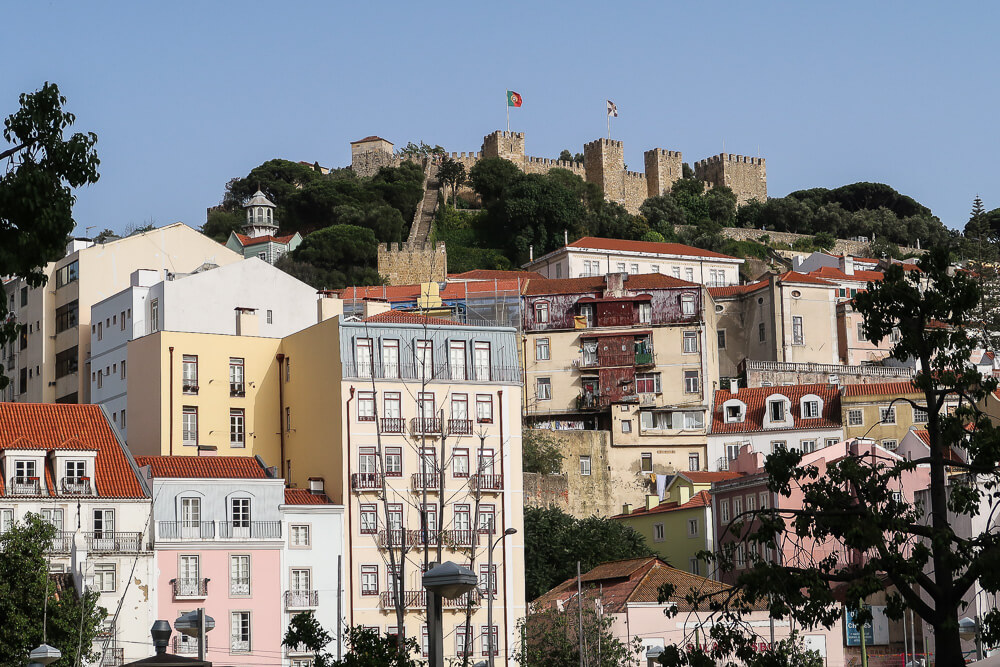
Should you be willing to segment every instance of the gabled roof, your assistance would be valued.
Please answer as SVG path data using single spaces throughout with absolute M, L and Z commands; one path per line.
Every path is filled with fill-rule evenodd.
M 583 237 L 567 245 L 566 248 L 607 250 L 614 251 L 631 252 L 715 258 L 742 261 L 737 258 L 718 253 L 677 243 L 652 242 L 594 237 Z
M 233 232 L 239 243 L 244 247 L 268 243 L 273 243 L 287 245 L 294 238 L 295 234 L 280 236 L 267 235 L 256 237 L 252 237 L 235 232 Z
M 865 396 L 884 396 L 905 395 L 921 393 L 910 381 L 898 381 L 896 382 L 868 383 L 869 384 L 852 384 L 844 386 L 844 391 L 843 395 L 846 397 Z
M 74 451 L 89 450 L 96 451 L 94 483 L 98 497 L 121 498 L 141 498 L 148 497 L 127 452 L 99 405 L 0 403 L 0 450 L 11 448 L 42 449 L 49 451 Z M 46 463 L 44 474 L 50 491 L 54 493 L 56 478 Z M 4 489 L 0 480 L 0 493 Z
M 711 433 L 744 433 L 798 429 L 826 429 L 841 427 L 840 395 L 838 386 L 826 384 L 805 385 L 746 388 L 740 388 L 736 394 L 724 389 L 715 390 Z M 792 426 L 764 429 L 764 419 L 769 398 L 779 394 L 789 398 L 791 405 Z M 800 399 L 807 394 L 814 394 L 821 398 L 823 403 L 821 414 L 818 418 L 802 418 L 800 412 Z M 747 406 L 744 420 L 740 422 L 726 422 L 722 406 L 732 398 L 741 401 Z
M 407 311 L 395 310 L 390 310 L 385 312 L 374 315 L 364 318 L 364 322 L 380 323 L 432 325 L 457 326 L 468 326 L 464 324 L 443 318 L 421 315 Z
M 527 296 L 566 294 L 581 294 L 602 293 L 606 286 L 606 276 L 601 275 L 572 278 L 558 278 L 554 279 L 542 278 L 529 280 L 524 292 Z M 700 289 L 701 285 L 658 273 L 629 275 L 624 284 L 625 289 L 631 291 L 642 291 L 652 289 L 676 289 L 681 288 Z
M 149 466 L 153 478 L 206 478 L 229 479 L 265 479 L 269 477 L 267 471 L 258 463 L 257 458 L 236 456 L 140 456 L 135 459 L 140 466 Z
M 329 497 L 325 493 L 315 494 L 306 489 L 290 489 L 286 488 L 284 494 L 284 502 L 288 505 L 318 505 L 333 504 Z

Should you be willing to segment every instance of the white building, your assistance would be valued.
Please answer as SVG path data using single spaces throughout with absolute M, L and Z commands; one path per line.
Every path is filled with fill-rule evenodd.
M 740 281 L 740 268 L 745 260 L 681 244 L 584 237 L 529 262 L 522 267 L 530 271 L 535 271 L 547 278 L 570 278 L 618 273 L 638 274 L 659 273 L 712 287 L 738 285 Z
M 842 424 L 839 386 L 826 384 L 792 386 L 720 389 L 715 391 L 713 411 L 707 445 L 707 458 L 710 471 L 728 470 L 730 461 L 734 460 L 744 446 L 750 445 L 753 452 L 768 455 L 780 446 L 790 449 L 798 449 L 806 453 L 841 442 L 844 436 Z
M 256 257 L 220 267 L 206 266 L 191 274 L 176 274 L 151 270 L 137 270 L 132 273 L 130 287 L 95 304 L 91 310 L 91 330 L 90 390 L 91 402 L 105 406 L 123 434 L 127 436 L 126 409 L 127 385 L 127 345 L 130 341 L 160 330 L 280 338 L 317 323 L 316 290 Z M 239 331 L 237 309 L 257 311 L 258 331 Z
M 30 513 L 40 514 L 57 528 L 49 560 L 50 571 L 71 573 L 76 591 L 91 589 L 100 592 L 98 604 L 110 613 L 93 648 L 102 654 L 101 665 L 118 665 L 150 655 L 149 629 L 156 618 L 155 564 L 148 531 L 151 510 L 150 491 L 131 455 L 107 415 L 96 405 L 0 403 L 0 533 Z

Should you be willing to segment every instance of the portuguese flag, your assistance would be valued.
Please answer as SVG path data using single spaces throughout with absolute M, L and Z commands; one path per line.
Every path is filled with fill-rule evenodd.
M 520 94 L 514 91 L 507 90 L 507 107 L 513 107 L 518 108 L 522 106 L 522 98 Z

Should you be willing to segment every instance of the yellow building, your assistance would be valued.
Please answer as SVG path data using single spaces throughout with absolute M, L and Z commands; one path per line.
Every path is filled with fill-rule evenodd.
M 42 402 L 88 403 L 90 399 L 90 340 L 103 323 L 91 323 L 91 307 L 96 303 L 129 287 L 132 272 L 142 269 L 152 269 L 162 274 L 191 272 L 206 264 L 220 266 L 243 260 L 241 256 L 181 222 L 125 238 L 96 244 L 88 240 L 73 240 L 68 244 L 66 256 L 42 269 L 48 280 L 45 285 L 33 289 L 19 278 L 3 285 L 10 310 L 23 327 L 19 340 L 0 350 L 0 360 L 13 381 L 1 396 L 0 400 L 37 403 Z M 127 326 L 117 318 L 113 326 Z
M 741 474 L 732 472 L 682 472 L 673 477 L 665 488 L 665 494 L 662 502 L 657 495 L 647 495 L 644 506 L 634 509 L 630 503 L 622 506 L 622 513 L 612 518 L 633 528 L 645 538 L 648 545 L 664 560 L 676 568 L 704 576 L 712 576 L 707 562 L 696 555 L 701 551 L 715 549 L 714 525 L 710 490 L 713 482 L 737 478 Z
M 905 399 L 921 405 L 925 402 L 924 394 L 907 381 L 846 385 L 843 389 L 841 404 L 845 439 L 868 438 L 880 443 L 883 448 L 894 451 L 909 431 L 915 429 L 927 429 L 927 412 L 911 405 Z M 955 405 L 956 401 L 947 401 L 946 408 Z

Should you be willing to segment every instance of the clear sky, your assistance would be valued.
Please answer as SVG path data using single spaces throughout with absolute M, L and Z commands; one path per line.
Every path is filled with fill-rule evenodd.
M 79 234 L 146 222 L 203 224 L 206 207 L 219 203 L 226 181 L 275 156 L 337 166 L 349 165 L 349 142 L 375 133 L 399 145 L 420 140 L 454 151 L 478 151 L 484 134 L 505 127 L 505 89 L 521 92 L 525 106 L 511 112 L 511 129 L 525 132 L 528 155 L 555 158 L 563 147 L 581 153 L 583 144 L 606 134 L 605 98 L 619 105 L 612 137 L 623 140 L 628 168 L 642 171 L 642 151 L 656 146 L 681 151 L 689 163 L 723 151 L 767 157 L 769 195 L 867 180 L 884 182 L 928 205 L 948 226 L 964 225 L 977 192 L 990 210 L 1000 205 L 997 127 L 998 92 L 992 89 L 1000 54 L 996 41 L 1000 5 L 994 3 L 884 2 L 448 2 L 52 2 L 12 0 L 3 7 L 4 51 L 0 72 L 0 114 L 15 110 L 18 94 L 54 80 L 68 98 L 79 128 L 99 134 L 100 182 L 80 192 L 76 214 Z

